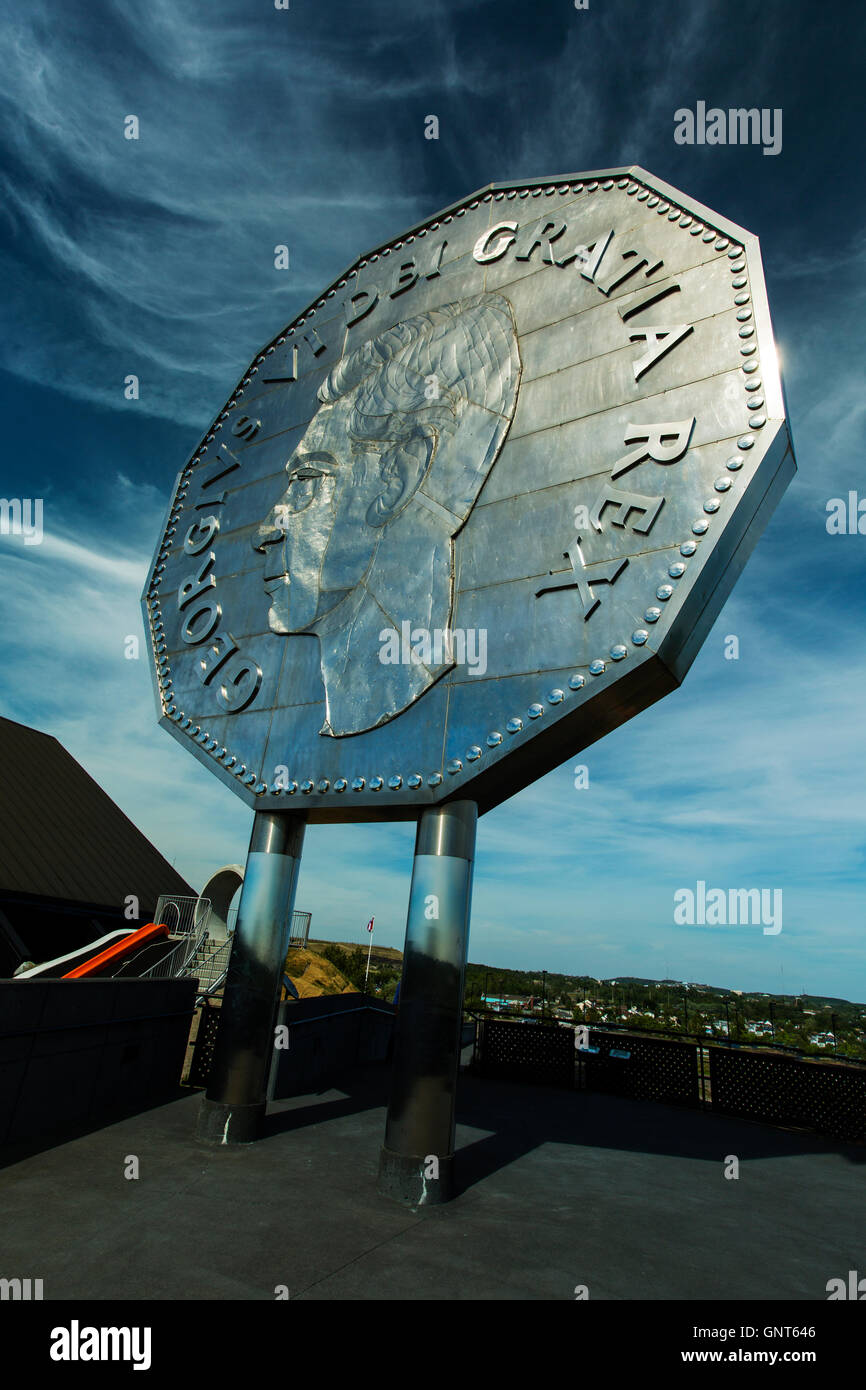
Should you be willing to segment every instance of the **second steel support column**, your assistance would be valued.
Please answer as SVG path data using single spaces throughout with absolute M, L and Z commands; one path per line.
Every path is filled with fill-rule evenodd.
M 209 1083 L 199 1114 L 198 1136 L 221 1143 L 249 1143 L 257 1137 L 265 1114 L 268 1077 L 273 1054 L 275 1022 L 282 976 L 287 950 L 305 827 L 303 814 L 257 812 L 254 821 Z
M 477 817 L 476 802 L 458 801 L 423 811 L 417 833 L 398 1012 L 395 1029 L 392 1087 L 379 1172 L 379 1192 L 412 1206 L 445 1202 L 453 1196 L 453 1177 L 456 1087 L 459 1066 L 463 995 Z

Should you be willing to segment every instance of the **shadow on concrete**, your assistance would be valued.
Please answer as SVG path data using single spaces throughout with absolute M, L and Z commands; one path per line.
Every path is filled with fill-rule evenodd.
M 853 1165 L 866 1165 L 866 1146 L 837 1141 L 805 1131 L 779 1128 L 738 1117 L 593 1092 L 562 1090 L 487 1079 L 468 1072 L 461 1074 L 457 1098 L 457 1125 L 489 1133 L 467 1144 L 457 1137 L 457 1191 L 464 1192 L 548 1142 L 662 1156 L 689 1158 L 716 1164 L 727 1154 L 736 1153 L 742 1162 L 809 1154 L 838 1153 Z M 370 1066 L 344 1078 L 338 1085 L 317 1094 L 330 1097 L 317 1103 L 275 1102 L 270 1108 L 262 1135 L 262 1140 L 388 1105 L 390 1070 L 387 1066 Z M 334 1099 L 334 1088 L 345 1093 Z
M 146 1104 L 136 1103 L 111 1107 L 77 1124 L 41 1134 L 28 1140 L 5 1143 L 0 1150 L 0 1171 L 38 1154 L 107 1128 L 112 1125 L 140 1114 L 159 1109 L 173 1102 L 187 1098 L 194 1093 L 189 1086 L 177 1086 L 176 1090 L 153 1098 Z
M 466 1071 L 460 1077 L 457 1098 L 457 1126 L 488 1133 L 468 1143 L 457 1135 L 456 1191 L 462 1194 L 547 1143 L 699 1160 L 717 1165 L 726 1154 L 736 1153 L 742 1162 L 810 1154 L 837 1153 L 854 1165 L 866 1165 L 866 1145 L 849 1144 L 803 1131 L 782 1129 L 736 1117 L 599 1093 L 533 1086 L 485 1078 Z M 382 1110 L 382 1137 L 391 1078 L 389 1065 L 373 1064 L 350 1071 L 341 1080 L 308 1095 L 270 1102 L 259 1143 L 369 1111 Z M 0 1170 L 37 1154 L 197 1093 L 196 1088 L 181 1087 L 147 1106 L 117 1107 L 84 1124 L 41 1136 L 29 1142 L 5 1146 L 0 1154 Z
M 544 1143 L 557 1143 L 702 1160 L 716 1164 L 727 1154 L 736 1153 L 741 1162 L 805 1154 L 838 1153 L 854 1164 L 866 1164 L 866 1146 L 834 1140 L 805 1131 L 782 1129 L 736 1117 L 648 1101 L 631 1100 L 612 1095 L 527 1086 L 468 1075 L 462 1076 L 457 1105 L 457 1123 L 490 1132 L 487 1136 L 458 1149 L 457 1188 L 463 1192 Z
M 313 1094 L 321 1096 L 331 1095 L 335 1089 L 345 1093 L 341 1097 L 301 1106 L 293 1098 L 270 1102 L 260 1138 L 266 1140 L 275 1136 L 373 1109 L 387 1107 L 391 1075 L 390 1065 L 379 1064 L 357 1069 L 339 1081 L 334 1081 Z

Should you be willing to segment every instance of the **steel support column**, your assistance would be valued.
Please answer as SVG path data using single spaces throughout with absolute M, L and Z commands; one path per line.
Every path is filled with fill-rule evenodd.
M 303 814 L 260 812 L 255 815 L 209 1083 L 198 1117 L 198 1137 L 221 1143 L 250 1143 L 257 1137 L 266 1109 L 267 1084 L 273 1054 L 274 1030 L 306 822 Z
M 453 1176 L 456 1086 L 459 1066 L 463 998 L 477 815 L 477 803 L 465 800 L 426 809 L 420 818 L 416 840 L 399 1003 L 395 1033 L 392 1085 L 384 1143 L 380 1156 L 379 1192 L 413 1207 L 444 1202 L 453 1196 Z

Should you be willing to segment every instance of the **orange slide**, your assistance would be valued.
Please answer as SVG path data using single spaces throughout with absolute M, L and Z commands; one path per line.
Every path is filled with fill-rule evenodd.
M 62 977 L 66 979 L 81 978 L 99 974 L 108 964 L 122 958 L 141 947 L 169 934 L 168 925 L 149 923 L 110 946 Z

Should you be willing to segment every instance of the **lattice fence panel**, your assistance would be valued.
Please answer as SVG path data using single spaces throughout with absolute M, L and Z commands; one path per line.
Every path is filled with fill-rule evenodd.
M 813 1063 L 785 1057 L 710 1048 L 710 1071 L 712 1108 L 719 1112 L 808 1129 L 840 1139 L 866 1140 L 866 1068 L 823 1063 Z
M 479 1069 L 485 1076 L 535 1084 L 571 1087 L 574 1081 L 574 1035 L 572 1029 L 543 1027 L 535 1023 L 525 1024 L 500 1020 L 484 1019 L 482 1028 Z
M 606 1092 L 630 1098 L 651 1100 L 696 1107 L 700 1106 L 699 1061 L 697 1044 L 652 1039 L 626 1034 L 611 1034 L 590 1029 L 589 1046 L 599 1048 L 598 1054 L 581 1050 L 578 1054 L 584 1084 L 587 1089 Z M 623 1056 L 610 1055 L 617 1052 L 629 1055 Z
M 204 1004 L 201 1010 L 193 1055 L 190 1068 L 188 1084 L 192 1086 L 203 1086 L 207 1084 L 214 1054 L 220 1017 L 220 1008 Z

